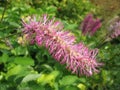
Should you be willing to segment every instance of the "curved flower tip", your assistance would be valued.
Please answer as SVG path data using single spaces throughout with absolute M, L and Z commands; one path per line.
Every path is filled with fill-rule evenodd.
M 23 33 L 27 35 L 27 38 L 29 42 L 34 41 L 35 44 L 36 42 L 38 46 L 42 46 L 41 45 L 45 46 L 53 57 L 55 59 L 62 64 L 66 64 L 66 68 L 70 70 L 72 73 L 76 73 L 78 75 L 84 75 L 89 76 L 93 74 L 94 72 L 98 72 L 97 68 L 101 66 L 100 65 L 97 61 L 96 58 L 96 54 L 97 56 L 98 51 L 97 49 L 91 50 L 90 50 L 82 43 L 76 44 L 76 40 L 74 34 L 71 33 L 67 31 L 64 31 L 63 25 L 60 21 L 56 21 L 55 18 L 49 19 L 50 18 L 46 15 L 45 15 L 41 17 L 40 17 L 39 21 L 30 20 L 30 22 L 29 23 L 25 23 L 23 24 L 24 26 Z
M 98 49 L 90 50 L 84 45 L 82 44 L 84 43 L 80 43 L 75 45 L 70 49 L 74 48 L 73 49 L 72 51 L 73 55 L 71 56 L 69 57 L 71 57 L 69 61 L 69 63 L 67 67 L 68 69 L 72 71 L 72 73 L 76 73 L 78 75 L 84 75 L 89 76 L 93 75 L 94 72 L 98 73 L 100 71 L 96 69 L 102 65 L 102 64 L 97 62 L 96 60 L 96 56 L 98 53 Z
M 94 19 L 92 14 L 88 14 L 83 21 L 80 27 L 81 31 L 82 29 L 82 34 L 84 35 L 88 34 L 92 35 L 100 28 L 102 24 L 101 25 L 100 19 Z

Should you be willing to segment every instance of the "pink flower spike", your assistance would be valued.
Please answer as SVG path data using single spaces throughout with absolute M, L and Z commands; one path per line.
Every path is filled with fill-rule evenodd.
M 120 36 L 120 19 L 119 18 L 115 18 L 115 22 L 114 19 L 110 24 L 109 29 L 110 33 L 109 38 L 110 36 L 113 40 L 113 38 L 118 38 L 116 37 Z
M 82 34 L 84 35 L 88 34 L 92 35 L 101 27 L 101 23 L 99 19 L 94 19 L 92 14 L 88 14 L 85 18 L 81 25 Z
M 101 63 L 98 63 L 96 59 L 96 55 L 97 55 L 98 51 L 97 49 L 91 50 L 82 43 L 81 42 L 77 44 L 76 45 L 76 40 L 75 35 L 68 31 L 64 31 L 63 25 L 60 21 L 56 21 L 54 17 L 54 19 L 48 19 L 50 18 L 46 15 L 43 16 L 39 18 L 41 19 L 38 21 L 34 21 L 37 19 L 32 20 L 31 18 L 29 23 L 25 23 L 25 21 L 22 22 L 24 22 L 23 25 L 24 26 L 23 31 L 24 34 L 27 35 L 27 38 L 26 38 L 29 42 L 34 41 L 38 46 L 42 46 L 46 47 L 46 48 L 52 56 L 57 61 L 61 64 L 66 64 L 66 68 L 73 73 L 74 73 L 80 76 L 81 75 L 91 76 L 92 75 L 96 72 L 97 74 L 98 70 L 97 70 L 101 65 Z M 89 16 L 88 19 L 92 17 L 93 16 Z M 99 27 L 96 27 L 95 25 L 95 29 Z

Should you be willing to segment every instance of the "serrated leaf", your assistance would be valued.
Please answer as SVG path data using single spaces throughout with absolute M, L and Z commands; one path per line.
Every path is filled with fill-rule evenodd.
M 27 65 L 25 66 L 30 65 L 34 65 L 34 60 L 32 58 L 26 57 L 16 57 L 14 61 L 14 63 L 22 65 Z
M 77 79 L 77 76 L 68 75 L 68 76 L 63 77 L 61 81 L 60 79 L 60 85 L 64 86 L 73 84 L 76 80 L 77 82 L 78 77 Z

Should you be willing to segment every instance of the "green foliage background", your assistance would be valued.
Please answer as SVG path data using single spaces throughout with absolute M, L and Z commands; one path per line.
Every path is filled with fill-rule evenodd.
M 93 36 L 92 37 L 88 36 L 85 36 L 81 35 L 81 32 L 78 27 L 79 27 L 81 22 L 88 13 L 92 13 L 97 17 L 103 18 L 102 17 L 102 15 L 98 14 L 95 6 L 87 0 L 0 0 L 0 55 L 0 90 L 120 90 L 120 55 L 120 38 L 115 39 L 99 47 L 98 61 L 103 62 L 104 66 L 100 69 L 100 73 L 94 75 L 90 77 L 81 76 L 79 77 L 66 70 L 64 65 L 61 65 L 52 58 L 48 52 L 44 47 L 38 47 L 35 45 L 20 45 L 17 38 L 21 36 L 21 30 L 22 26 L 21 22 L 21 18 L 25 18 L 26 16 L 33 15 L 37 15 L 39 16 L 43 14 L 47 14 L 50 16 L 55 16 L 55 17 L 63 22 L 66 30 L 69 30 L 75 34 L 77 38 L 77 41 L 81 41 L 85 43 L 88 47 L 94 48 L 98 46 L 102 43 L 103 43 L 102 40 L 105 36 L 107 31 L 105 25 L 103 25 L 101 29 Z

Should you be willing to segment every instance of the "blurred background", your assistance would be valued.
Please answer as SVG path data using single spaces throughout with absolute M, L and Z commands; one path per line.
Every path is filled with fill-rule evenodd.
M 113 38 L 109 35 L 114 32 L 114 29 L 110 32 L 111 25 L 114 26 L 114 23 L 119 22 L 120 18 L 120 0 L 0 0 L 0 90 L 120 90 L 120 39 L 119 34 Z M 36 45 L 28 45 L 24 39 L 22 35 L 22 31 L 23 25 L 22 27 L 21 19 L 27 20 L 27 16 L 35 15 L 40 16 L 47 13 L 50 17 L 55 17 L 63 23 L 65 30 L 72 32 L 76 36 L 77 42 L 84 42 L 85 45 L 91 49 L 98 48 L 99 50 L 97 57 L 97 61 L 105 64 L 100 68 L 100 72 L 89 77 L 83 76 L 78 76 L 72 73 L 66 69 L 65 65 L 62 65 L 58 62 L 52 58 L 48 51 L 45 47 L 39 47 Z M 93 14 L 94 18 L 99 18 L 102 24 L 101 28 L 96 31 L 94 35 L 82 35 L 81 24 L 84 19 L 88 14 Z M 120 33 L 120 24 L 117 24 L 117 29 Z

